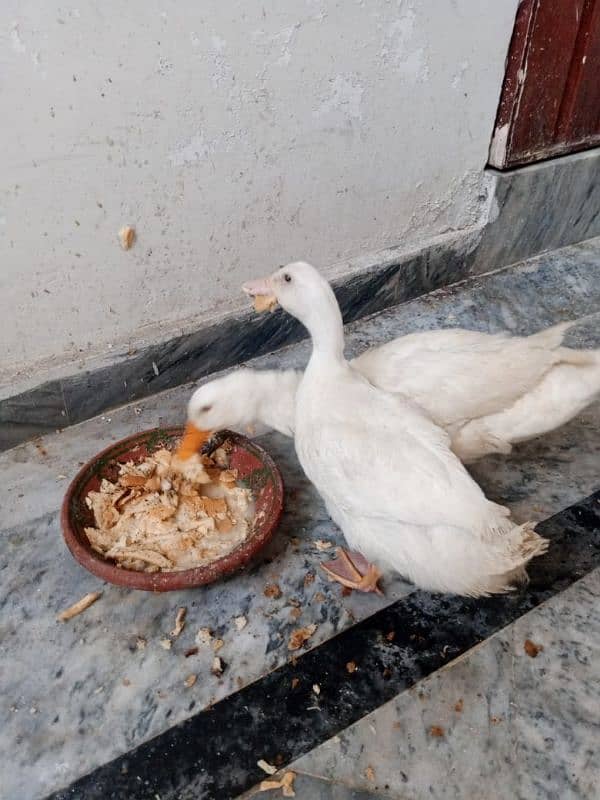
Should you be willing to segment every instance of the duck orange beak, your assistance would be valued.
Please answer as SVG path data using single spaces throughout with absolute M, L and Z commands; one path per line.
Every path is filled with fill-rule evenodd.
M 183 438 L 176 452 L 176 456 L 182 460 L 187 460 L 194 454 L 199 452 L 202 447 L 210 438 L 212 432 L 198 429 L 193 423 L 188 422 L 186 426 Z
M 254 298 L 254 307 L 257 312 L 273 311 L 277 305 L 277 299 L 273 291 L 268 278 L 265 278 L 247 282 L 242 287 L 243 291 L 250 296 Z

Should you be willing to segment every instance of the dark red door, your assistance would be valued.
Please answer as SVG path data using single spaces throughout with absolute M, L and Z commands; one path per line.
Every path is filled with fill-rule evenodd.
M 600 145 L 600 0 L 521 0 L 509 51 L 505 77 L 491 145 L 489 163 L 496 168 L 504 169 Z

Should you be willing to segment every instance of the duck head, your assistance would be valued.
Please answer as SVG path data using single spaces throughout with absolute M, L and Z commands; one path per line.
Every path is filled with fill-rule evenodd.
M 245 283 L 242 289 L 251 296 L 264 298 L 263 306 L 268 307 L 270 301 L 275 300 L 289 313 L 296 318 L 307 328 L 313 340 L 314 349 L 335 351 L 336 355 L 343 352 L 343 325 L 340 309 L 330 284 L 313 266 L 305 262 L 293 262 L 279 269 L 267 277 Z
M 192 395 L 188 404 L 188 422 L 198 430 L 207 433 L 207 439 L 213 432 L 230 428 L 237 430 L 253 422 L 254 408 L 253 396 L 258 391 L 254 386 L 249 393 L 247 370 L 239 369 L 225 376 L 209 382 L 198 388 Z

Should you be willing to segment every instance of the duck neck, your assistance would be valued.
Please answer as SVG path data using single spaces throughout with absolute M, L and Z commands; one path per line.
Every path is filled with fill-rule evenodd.
M 313 346 L 312 359 L 322 360 L 326 359 L 344 362 L 344 336 L 342 316 L 336 298 L 329 286 L 328 291 L 322 302 L 315 303 L 308 314 L 304 323 L 311 336 Z

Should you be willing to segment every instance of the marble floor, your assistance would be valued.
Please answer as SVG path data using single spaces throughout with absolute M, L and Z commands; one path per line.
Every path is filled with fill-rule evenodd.
M 487 622 L 467 637 L 465 623 L 474 606 L 437 606 L 400 579 L 387 583 L 385 597 L 346 595 L 325 580 L 318 563 L 328 557 L 315 546 L 317 539 L 337 543 L 341 537 L 298 466 L 290 440 L 265 432 L 259 439 L 280 465 L 286 487 L 286 509 L 278 534 L 260 560 L 248 571 L 211 587 L 163 595 L 149 595 L 104 584 L 75 564 L 62 543 L 58 511 L 64 490 L 79 465 L 111 442 L 138 430 L 181 422 L 191 387 L 184 385 L 0 454 L 2 485 L 0 492 L 0 609 L 0 796 L 9 800 L 56 798 L 223 798 L 236 796 L 261 779 L 256 761 L 269 755 L 295 771 L 297 798 L 589 797 L 600 773 L 594 744 L 600 723 L 598 659 L 600 620 L 593 601 L 600 591 L 595 539 L 589 539 L 590 554 L 578 562 L 573 548 L 555 583 L 490 620 L 502 603 L 486 607 Z M 567 336 L 573 346 L 600 347 L 600 240 L 592 240 L 418 299 L 347 326 L 349 354 L 407 332 L 445 326 L 529 333 L 563 319 L 578 320 Z M 510 458 L 487 458 L 471 469 L 488 495 L 509 505 L 518 518 L 545 519 L 588 497 L 599 488 L 600 403 L 552 435 L 516 448 Z M 417 604 L 420 613 L 446 614 L 444 660 L 430 654 L 427 668 L 415 657 L 404 675 L 357 689 L 335 688 L 342 713 L 327 707 L 326 697 L 306 686 L 301 715 L 288 695 L 295 674 L 287 644 L 294 627 L 316 625 L 299 663 L 317 671 L 351 644 L 366 646 L 376 625 L 389 623 Z M 268 716 L 274 697 L 297 728 L 282 728 L 281 753 L 266 751 L 267 741 L 252 733 L 280 723 Z M 307 359 L 306 342 L 253 361 L 254 366 L 302 366 Z M 66 625 L 56 622 L 56 613 L 91 590 L 104 593 L 92 608 Z M 221 677 L 211 675 L 212 646 L 196 641 L 200 628 L 210 628 L 226 668 Z M 187 606 L 187 625 L 169 651 L 161 646 L 180 606 Z M 578 508 L 590 532 L 597 529 L 594 500 Z M 527 638 L 545 647 L 534 660 L 522 652 Z M 390 651 L 383 670 L 391 670 L 398 653 Z M 247 626 L 238 631 L 233 619 L 245 615 Z M 199 678 L 192 687 L 184 682 L 192 673 Z

